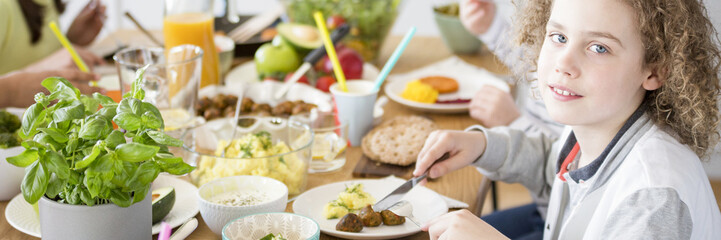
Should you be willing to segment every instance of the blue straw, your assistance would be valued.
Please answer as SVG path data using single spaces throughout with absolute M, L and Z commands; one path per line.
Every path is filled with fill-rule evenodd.
M 376 83 L 373 89 L 373 93 L 374 92 L 378 91 L 386 78 L 398 60 L 400 56 L 406 47 L 416 31 L 416 27 L 411 27 L 394 51 L 388 60 L 379 74 L 375 82 Z

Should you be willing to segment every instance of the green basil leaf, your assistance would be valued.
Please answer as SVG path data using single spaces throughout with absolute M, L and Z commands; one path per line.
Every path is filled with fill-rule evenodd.
M 92 164 L 90 166 L 86 171 L 87 172 L 91 172 L 95 173 L 104 174 L 110 173 L 110 176 L 103 176 L 103 180 L 109 181 L 112 179 L 113 169 L 116 159 L 115 160 L 115 155 L 113 153 L 109 153 L 100 157 Z
M 159 129 L 163 123 L 161 118 L 157 118 L 153 113 L 149 112 L 146 112 L 141 116 L 142 124 L 148 128 L 153 129 Z
M 110 106 L 117 105 L 117 103 L 111 98 L 107 96 L 101 94 L 97 92 L 96 92 L 92 94 L 92 97 L 105 108 L 109 107 Z
M 32 140 L 43 145 L 47 148 L 56 149 L 54 150 L 60 149 L 63 145 L 54 140 L 51 136 L 47 134 L 42 132 L 36 133 Z
M 123 133 L 117 130 L 113 130 L 106 138 L 105 140 L 106 144 L 107 147 L 113 149 L 118 145 L 126 143 L 125 137 L 124 137 Z
M 9 163 L 22 168 L 29 166 L 31 164 L 36 162 L 39 158 L 38 151 L 36 150 L 31 149 L 27 149 L 20 154 L 16 156 L 6 158 L 6 159 Z
M 37 132 L 36 128 L 45 122 L 45 118 L 46 114 L 45 108 L 37 103 L 32 105 L 27 109 L 23 115 L 22 122 L 22 127 L 20 132 L 21 138 L 26 139 L 32 136 Z
M 75 119 L 82 119 L 85 115 L 85 106 L 80 102 L 76 101 L 71 104 L 67 106 L 59 108 L 53 112 L 53 120 L 58 122 L 67 121 Z
M 160 125 L 159 129 L 164 129 L 164 121 L 160 112 L 155 106 L 147 102 L 143 102 L 142 105 L 142 111 L 144 112 L 143 115 L 146 112 L 152 113 L 156 120 L 157 119 L 161 121 L 161 125 Z
M 116 115 L 116 108 L 108 107 L 107 107 L 100 109 L 97 113 L 98 115 L 103 117 L 107 119 L 108 120 L 112 120 Z
M 41 85 L 43 86 L 51 92 L 50 99 L 71 100 L 77 100 L 80 95 L 80 91 L 76 88 L 67 80 L 63 78 L 57 77 L 50 77 L 42 81 Z
M 70 171 L 70 176 L 68 179 L 68 183 L 72 185 L 80 184 L 82 182 L 82 178 L 83 176 L 79 173 L 75 171 Z
M 95 198 L 91 196 L 91 195 L 87 189 L 81 189 L 80 194 L 80 198 L 84 204 L 85 203 L 87 206 L 91 206 L 95 205 Z
M 116 154 L 118 159 L 129 162 L 136 162 L 145 161 L 151 159 L 159 151 L 159 147 L 155 146 L 151 146 L 133 142 L 118 145 L 115 149 Z
M 140 190 L 150 184 L 157 176 L 160 172 L 159 166 L 152 161 L 146 161 L 141 164 L 137 169 L 134 174 L 131 178 L 128 184 L 130 188 L 135 191 Z
M 67 153 L 71 153 L 76 151 L 79 143 L 79 141 L 77 137 L 77 133 L 74 132 L 69 135 L 69 139 L 67 143 L 66 142 L 65 150 Z
M 131 191 L 129 187 L 128 183 L 134 174 L 137 168 L 135 164 L 127 162 L 121 161 L 116 161 L 113 168 L 114 176 L 112 182 L 114 185 L 122 189 L 127 192 Z
M 109 121 L 101 117 L 97 117 L 88 118 L 85 123 L 85 124 L 80 127 L 79 137 L 86 140 L 96 140 L 101 138 L 107 134 L 103 134 L 107 131 L 109 133 L 112 128 L 112 124 L 109 123 Z
M 142 201 L 146 196 L 150 188 L 150 185 L 147 185 L 141 189 L 134 191 L 133 196 L 133 203 L 136 203 Z
M 45 107 L 49 105 L 50 103 L 50 99 L 42 92 L 40 92 L 34 95 L 34 100 L 38 103 Z
M 162 171 L 167 172 L 174 175 L 182 175 L 186 174 L 190 172 L 195 168 L 184 162 L 181 157 L 176 157 L 170 154 L 162 154 L 162 153 L 155 156 L 155 162 L 161 167 Z
M 132 204 L 130 196 L 130 194 L 126 192 L 123 192 L 117 189 L 112 189 L 110 195 L 110 200 L 117 205 L 121 207 L 127 207 L 131 205 Z
M 87 188 L 91 196 L 94 197 L 98 196 L 103 186 L 103 182 L 99 173 L 86 172 L 86 173 L 83 179 L 83 183 Z
M 62 179 L 58 178 L 56 174 L 52 173 L 49 182 L 45 195 L 46 195 L 50 198 L 54 198 L 62 191 L 65 186 L 67 181 Z
M 24 198 L 28 203 L 33 204 L 37 202 L 45 193 L 48 185 L 50 174 L 45 167 L 40 161 L 35 161 L 30 167 L 26 169 L 25 175 L 21 187 L 22 192 Z
M 63 132 L 56 128 L 38 128 L 39 131 L 44 133 L 48 135 L 54 140 L 59 143 L 64 143 L 69 141 L 68 136 Z
M 69 195 L 66 196 L 66 200 L 68 204 L 77 205 L 79 205 L 81 201 L 80 198 L 81 187 L 80 185 L 76 185 L 72 190 Z
M 132 113 L 127 113 L 123 112 L 125 113 L 120 113 L 116 115 L 113 119 L 113 120 L 119 127 L 128 131 L 134 131 L 140 128 L 142 124 L 141 118 L 140 118 L 136 115 Z
M 143 76 L 146 70 L 150 65 L 145 65 L 145 66 L 141 68 L 136 71 L 136 78 L 133 83 L 132 86 L 132 96 L 133 98 L 143 100 L 145 95 L 145 91 L 142 89 L 143 83 Z
M 54 173 L 61 179 L 68 179 L 70 174 L 70 170 L 68 162 L 65 160 L 64 156 L 54 151 L 47 150 L 43 157 L 49 172 Z
M 172 137 L 163 132 L 159 131 L 149 130 L 151 131 L 147 131 L 147 135 L 155 141 L 156 143 L 164 145 L 178 147 L 182 147 L 183 142 L 180 140 Z
M 21 144 L 24 148 L 29 149 L 34 149 L 43 150 L 44 152 L 45 146 L 46 145 L 44 145 L 32 140 L 26 140 L 21 143 Z
M 95 161 L 105 147 L 106 146 L 104 140 L 100 140 L 96 142 L 96 143 L 92 148 L 89 154 L 86 154 L 84 158 L 80 161 L 75 163 L 75 169 L 82 169 L 88 166 Z
M 100 105 L 99 105 L 98 101 L 93 98 L 83 95 L 81 95 L 80 98 L 80 102 L 84 105 L 85 109 L 84 109 L 86 114 L 89 115 L 94 113 L 98 110 Z

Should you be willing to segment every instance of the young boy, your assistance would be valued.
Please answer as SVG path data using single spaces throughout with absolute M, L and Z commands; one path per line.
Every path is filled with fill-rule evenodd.
M 472 128 L 479 131 L 442 131 L 431 134 L 419 156 L 414 174 L 420 175 L 441 155 L 450 151 L 452 158 L 433 166 L 429 176 L 436 177 L 473 163 L 493 179 L 521 183 L 537 195 L 550 194 L 550 201 L 544 231 L 544 239 L 635 239 L 639 238 L 702 239 L 721 239 L 721 214 L 700 161 L 718 141 L 719 62 L 721 58 L 713 29 L 701 4 L 695 0 L 541 0 L 525 2 L 524 12 L 520 19 L 519 42 L 530 49 L 524 56 L 537 63 L 538 87 L 550 115 L 555 121 L 569 126 L 568 132 L 555 142 L 541 135 L 529 135 L 507 128 Z M 457 211 L 435 219 L 422 228 L 429 231 L 432 239 L 470 239 L 500 235 L 467 211 Z

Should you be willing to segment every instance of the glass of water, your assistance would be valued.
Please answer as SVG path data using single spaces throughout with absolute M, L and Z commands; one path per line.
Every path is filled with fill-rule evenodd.
M 203 50 L 199 47 L 192 45 L 179 45 L 166 51 L 162 48 L 153 48 L 141 47 L 124 49 L 115 54 L 113 58 L 117 67 L 122 94 L 130 91 L 138 69 L 148 65 L 142 80 L 142 87 L 145 91 L 145 101 L 149 102 L 157 107 L 160 111 L 165 123 L 165 131 L 172 131 L 186 128 L 193 125 L 195 117 L 194 106 L 197 98 L 201 75 Z
M 311 148 L 312 160 L 309 167 L 309 173 L 329 172 L 339 169 L 344 166 L 346 159 L 345 151 L 349 144 L 348 137 L 348 130 L 347 121 L 340 121 L 339 115 L 333 112 L 325 112 L 313 110 L 311 112 L 297 115 L 292 115 L 290 119 L 306 124 L 312 129 L 314 133 L 312 146 Z

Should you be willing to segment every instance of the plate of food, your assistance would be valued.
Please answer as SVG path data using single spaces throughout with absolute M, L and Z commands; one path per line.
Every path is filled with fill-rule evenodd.
M 179 226 L 189 219 L 195 216 L 199 211 L 196 197 L 198 189 L 189 182 L 172 176 L 161 174 L 156 179 L 151 186 L 152 190 L 172 187 L 174 196 L 174 203 L 167 215 L 162 220 L 169 224 L 173 228 Z M 29 235 L 40 238 L 41 236 L 39 215 L 34 210 L 32 205 L 26 202 L 21 193 L 10 201 L 7 206 L 5 212 L 5 216 L 9 224 L 18 230 Z M 161 222 L 156 222 L 152 228 L 152 234 L 159 234 L 161 227 Z M 155 201 L 154 209 L 159 201 Z M 155 195 L 156 191 L 152 193 Z
M 384 222 L 377 226 L 362 226 L 359 232 L 352 232 L 337 230 L 341 229 L 348 230 L 359 226 L 348 226 L 345 220 L 341 227 L 337 224 L 350 212 L 359 213 L 360 209 L 381 199 L 403 183 L 402 179 L 385 178 L 385 179 L 353 180 L 328 184 L 311 189 L 298 196 L 293 205 L 293 212 L 311 218 L 318 223 L 322 232 L 337 237 L 351 239 L 381 239 L 398 238 L 411 235 L 422 230 L 411 221 L 404 221 L 397 225 L 389 225 Z M 414 188 L 401 199 L 410 202 L 413 208 L 412 215 L 416 221 L 422 224 L 448 212 L 448 208 L 446 203 L 439 194 L 425 187 L 420 186 Z
M 387 96 L 398 103 L 417 110 L 425 112 L 444 113 L 460 113 L 468 111 L 470 101 L 476 92 L 481 89 L 484 85 L 491 85 L 508 92 L 510 91 L 509 85 L 503 80 L 486 71 L 484 71 L 479 74 L 459 73 L 451 71 L 419 71 L 413 73 L 405 74 L 400 77 L 395 78 L 387 84 L 384 89 Z

